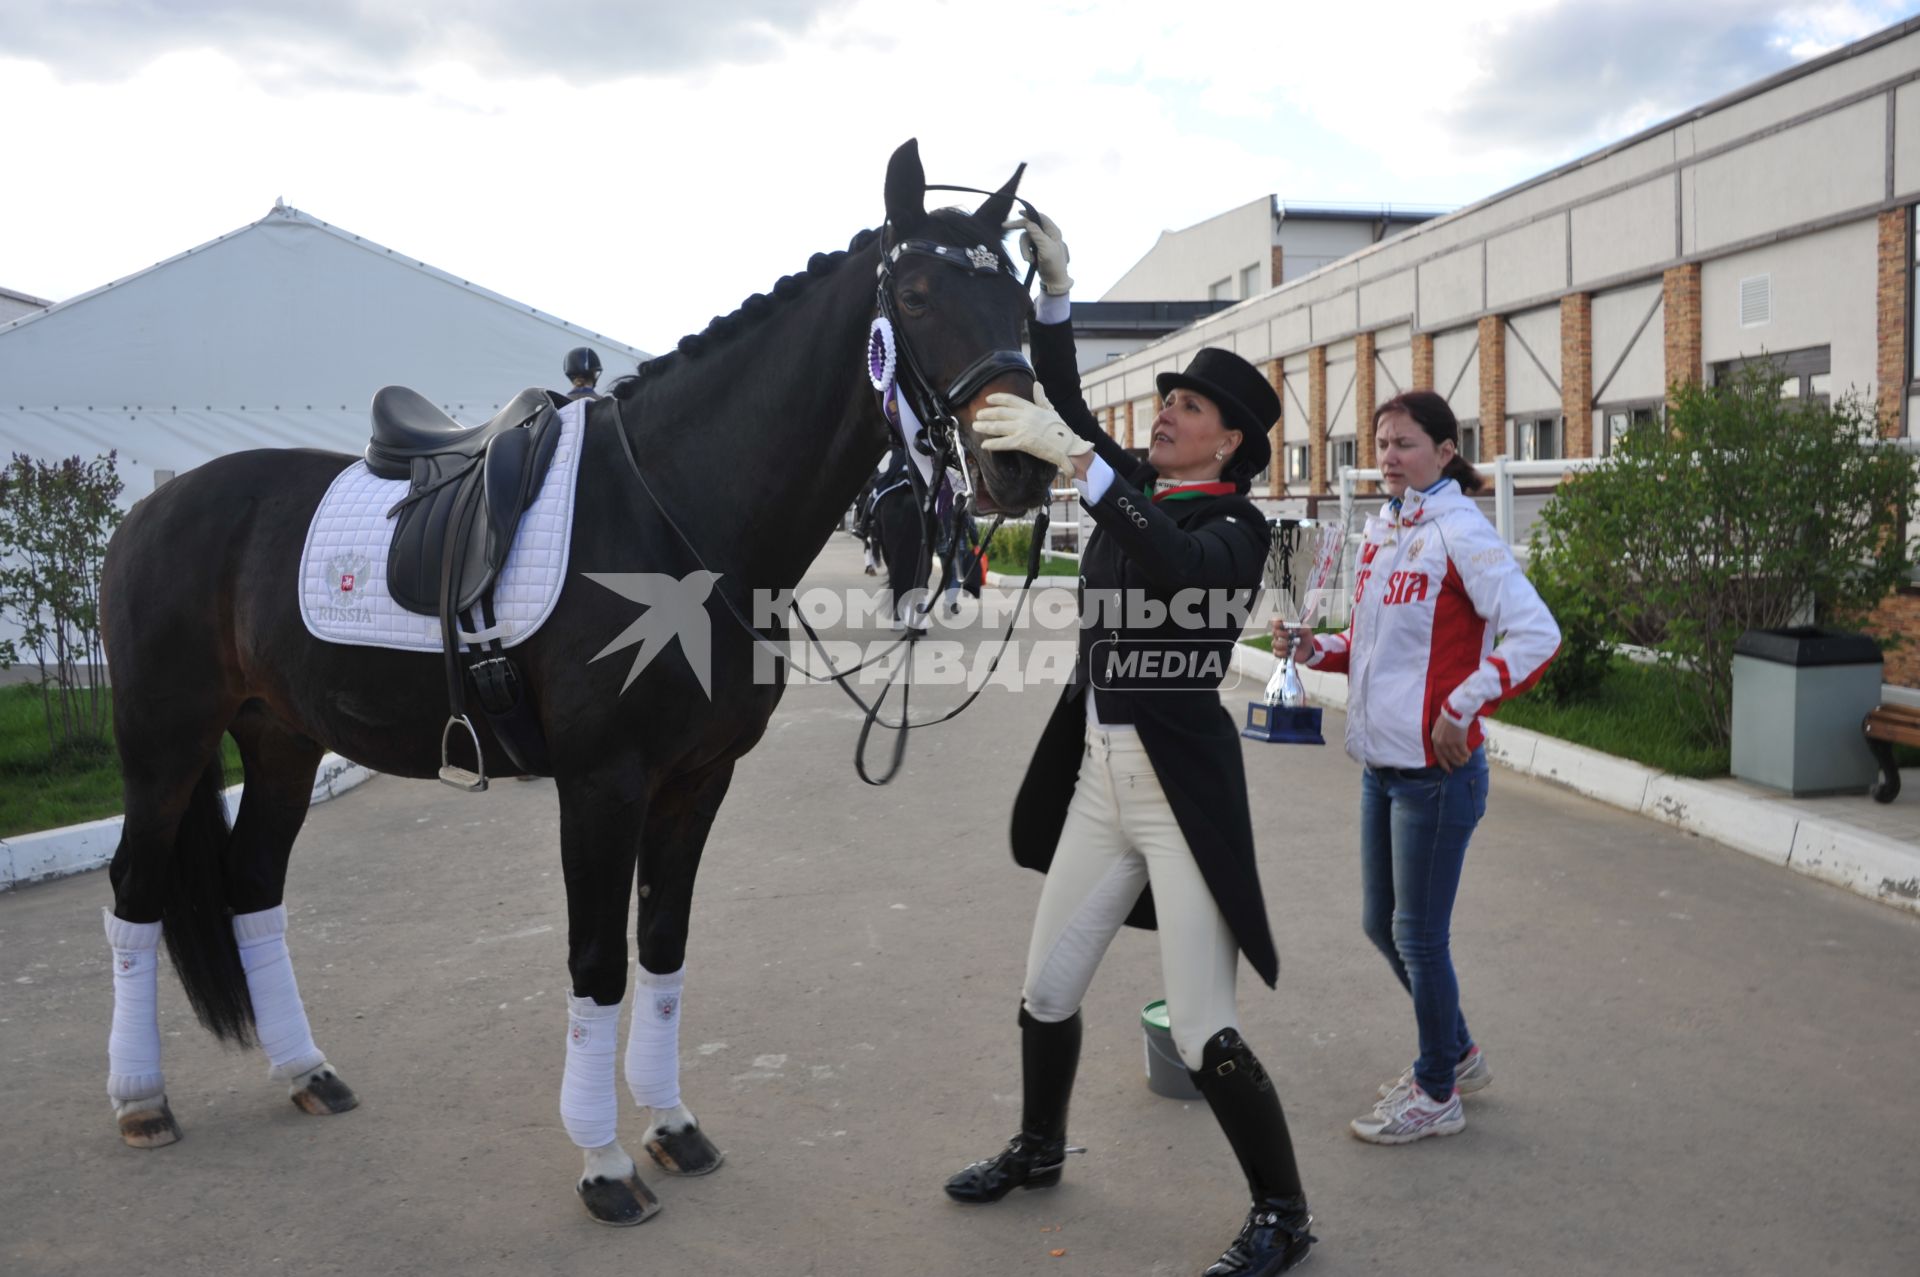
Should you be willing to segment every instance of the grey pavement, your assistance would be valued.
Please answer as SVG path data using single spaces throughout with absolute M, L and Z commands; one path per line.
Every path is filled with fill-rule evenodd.
M 0 1272 L 26 1274 L 156 1273 L 1189 1274 L 1204 1268 L 1236 1231 L 1245 1206 L 1232 1157 L 1204 1106 L 1157 1098 L 1145 1088 L 1139 1007 L 1160 994 L 1153 938 L 1123 932 L 1093 988 L 1070 1135 L 1091 1153 L 1071 1159 L 1063 1187 L 968 1210 L 942 1198 L 944 1176 L 997 1148 L 1018 1122 L 1017 988 L 1039 879 L 1007 859 L 1007 811 L 1054 692 L 990 690 L 958 721 L 914 735 L 906 773 L 888 789 L 859 785 L 850 766 L 857 714 L 832 687 L 793 688 L 760 748 L 743 762 L 708 849 L 694 916 L 682 1039 L 684 1093 L 728 1158 L 708 1179 L 649 1175 L 666 1209 L 638 1230 L 590 1224 L 570 1191 L 580 1163 L 556 1116 L 565 1027 L 564 911 L 551 783 L 502 784 L 481 797 L 384 777 L 313 811 L 292 866 L 293 955 L 319 1041 L 364 1099 L 356 1113 L 320 1120 L 296 1112 L 257 1055 L 220 1050 L 192 1021 L 170 973 L 160 984 L 169 1088 L 185 1141 L 151 1153 L 121 1146 L 103 1090 L 111 979 L 98 915 L 110 892 L 100 872 L 0 895 L 0 1064 L 11 1108 L 0 1128 Z M 1465 1133 L 1398 1149 L 1362 1145 L 1345 1128 L 1415 1050 L 1409 1002 L 1358 928 L 1357 769 L 1337 750 L 1247 743 L 1263 883 L 1284 969 L 1276 992 L 1242 969 L 1243 1032 L 1279 1081 L 1322 1240 L 1311 1271 L 1330 1274 L 1732 1273 L 1915 1274 L 1920 1143 L 1920 919 L 1497 768 L 1490 809 L 1471 850 L 1454 932 L 1467 1010 L 1497 1080 L 1470 1100 Z M 811 580 L 863 584 L 853 541 L 836 536 Z M 915 698 L 926 712 L 958 699 L 942 687 Z M 636 1150 L 642 1126 L 629 1108 L 621 1135 Z M 1236 716 L 1253 688 L 1226 695 Z

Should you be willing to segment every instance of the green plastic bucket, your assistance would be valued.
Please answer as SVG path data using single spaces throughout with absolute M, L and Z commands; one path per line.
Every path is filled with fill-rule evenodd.
M 1147 1084 L 1152 1093 L 1163 1097 L 1191 1101 L 1201 1097 L 1172 1040 L 1169 1016 L 1164 999 L 1147 1003 L 1141 1014 L 1144 1035 Z

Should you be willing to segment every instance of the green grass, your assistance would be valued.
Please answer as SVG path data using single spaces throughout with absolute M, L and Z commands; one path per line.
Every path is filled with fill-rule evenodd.
M 1080 568 L 1079 560 L 1049 553 L 1043 557 L 1040 569 L 1040 575 L 1078 576 Z M 1011 575 L 1019 579 L 1025 579 L 1026 565 L 1024 554 L 1017 559 L 1012 555 L 1005 555 L 989 552 L 989 567 L 993 571 Z
M 56 760 L 51 755 L 39 690 L 31 685 L 0 686 L 0 838 L 96 819 L 121 813 L 123 803 L 118 755 L 113 749 L 110 713 L 103 747 Z M 223 738 L 223 754 L 228 783 L 238 783 L 241 773 L 237 747 L 230 736 Z
M 1498 721 L 1560 738 L 1677 775 L 1702 778 L 1727 775 L 1730 764 L 1730 748 L 1712 743 L 1703 714 L 1669 671 L 1616 657 L 1594 695 L 1581 703 L 1559 706 L 1538 692 L 1526 694 L 1499 707 Z

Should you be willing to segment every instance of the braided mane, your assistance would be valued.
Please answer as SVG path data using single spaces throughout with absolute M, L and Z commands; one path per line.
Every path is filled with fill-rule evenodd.
M 803 272 L 781 277 L 767 294 L 755 294 L 746 298 L 734 312 L 714 317 L 702 331 L 682 337 L 673 349 L 638 365 L 635 371 L 616 380 L 608 392 L 622 399 L 630 399 L 645 382 L 723 342 L 766 317 L 779 302 L 788 301 L 804 292 L 815 280 L 833 274 L 852 256 L 877 241 L 880 231 L 867 228 L 854 235 L 846 250 L 813 254 Z M 1001 233 L 998 227 L 987 228 L 965 209 L 949 208 L 929 212 L 927 222 L 958 243 L 969 245 L 982 241 L 996 242 Z

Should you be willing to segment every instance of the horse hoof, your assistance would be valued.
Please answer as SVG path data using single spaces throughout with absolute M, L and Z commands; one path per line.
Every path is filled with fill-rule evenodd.
M 580 1182 L 576 1189 L 589 1216 L 597 1222 L 611 1226 L 628 1227 L 641 1224 L 658 1212 L 662 1206 L 657 1197 L 636 1173 L 620 1180 L 598 1177 Z
M 180 1141 L 182 1133 L 163 1095 L 157 1108 L 146 1108 L 121 1114 L 118 1118 L 118 1126 L 122 1139 L 129 1147 L 147 1149 L 163 1147 Z
M 291 1101 L 306 1114 L 317 1116 L 335 1115 L 355 1109 L 360 1101 L 349 1086 L 330 1067 L 324 1066 L 307 1075 L 304 1083 L 291 1092 Z
M 684 1176 L 707 1175 L 720 1167 L 724 1156 L 696 1124 L 679 1130 L 659 1130 L 650 1132 L 645 1142 L 646 1150 L 656 1163 L 668 1173 Z

